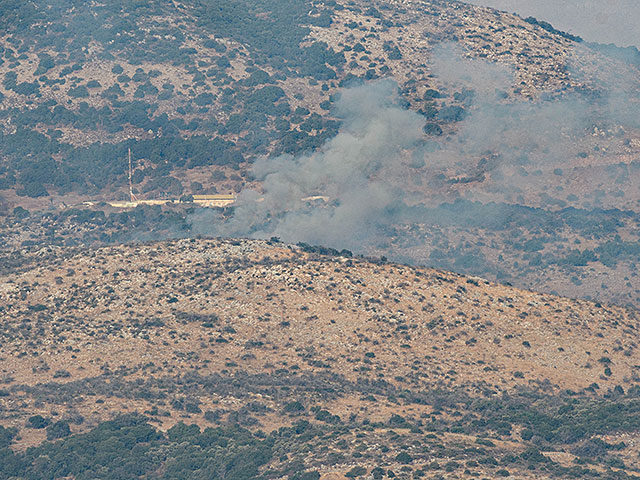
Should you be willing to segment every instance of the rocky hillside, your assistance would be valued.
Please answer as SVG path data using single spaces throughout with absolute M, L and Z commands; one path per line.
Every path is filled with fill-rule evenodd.
M 42 479 L 38 457 L 81 458 L 102 442 L 137 444 L 121 461 L 107 454 L 86 464 L 46 463 L 53 475 L 94 478 L 100 464 L 111 475 L 121 462 L 136 464 L 140 475 L 186 475 L 200 467 L 185 460 L 181 448 L 235 472 L 230 478 L 333 479 L 354 478 L 499 478 L 638 478 L 638 391 L 637 313 L 616 307 L 534 293 L 442 271 L 405 266 L 308 245 L 293 246 L 274 241 L 202 239 L 89 249 L 50 248 L 12 265 L 4 264 L 0 285 L 0 382 L 0 437 L 15 453 L 2 449 L 3 463 Z M 253 473 L 238 473 L 211 449 L 221 441 L 234 443 L 229 455 L 257 448 Z M 0 467 L 0 478 L 10 478 L 12 469 Z M 58 442 L 24 450 L 47 439 Z
M 303 227 L 282 235 L 272 226 L 257 234 L 253 226 L 266 219 L 244 218 L 232 234 L 321 244 L 484 277 L 539 291 L 638 306 L 640 297 L 636 264 L 639 246 L 640 126 L 637 121 L 638 57 L 633 50 L 587 44 L 539 20 L 450 1 L 390 2 L 283 0 L 274 1 L 96 2 L 38 0 L 24 5 L 8 0 L 0 2 L 0 254 L 11 259 L 35 245 L 111 244 L 122 241 L 218 234 L 215 221 L 198 221 L 214 214 L 196 211 L 191 204 L 118 212 L 99 201 L 128 198 L 127 151 L 132 148 L 134 193 L 141 199 L 190 198 L 191 194 L 243 192 L 255 199 L 267 194 L 270 219 L 279 219 L 300 205 L 300 198 L 325 197 L 330 201 L 301 207 L 320 217 L 340 206 L 355 213 L 363 203 L 379 209 L 355 219 L 356 224 L 369 216 L 382 224 L 366 238 L 314 237 Z M 383 124 L 392 116 L 360 107 L 381 102 L 380 78 L 396 84 L 391 112 L 407 121 L 414 136 L 404 143 L 381 135 L 367 136 L 356 119 L 378 118 Z M 348 183 L 340 169 L 324 163 L 316 170 L 330 177 L 307 179 L 307 165 L 337 145 L 354 179 Z M 292 182 L 270 190 L 264 172 L 277 172 L 283 160 L 299 165 Z M 365 101 L 354 101 L 353 88 L 371 89 Z M 358 230 L 348 223 L 322 232 Z M 233 209 L 221 213 L 226 219 L 235 217 Z M 305 192 L 291 199 L 284 192 Z
M 434 48 L 448 42 L 457 44 L 471 57 L 499 63 L 514 69 L 515 81 L 504 94 L 537 98 L 545 92 L 572 91 L 596 91 L 602 87 L 601 64 L 614 71 L 624 66 L 589 48 L 580 47 L 576 39 L 544 24 L 488 9 L 450 1 L 392 2 L 320 2 L 294 0 L 213 2 L 207 1 L 163 2 L 96 2 L 38 0 L 24 5 L 9 0 L 0 3 L 0 98 L 1 150 L 0 189 L 23 197 L 64 196 L 72 191 L 93 197 L 123 192 L 126 148 L 132 147 L 137 164 L 134 180 L 139 192 L 161 195 L 240 188 L 248 165 L 260 154 L 297 153 L 316 149 L 336 133 L 340 123 L 330 112 L 340 86 L 389 76 L 397 81 L 406 104 L 433 124 L 428 132 L 450 131 L 462 117 L 458 109 L 465 99 L 434 77 L 431 66 Z
M 0 1 L 0 478 L 289 480 L 517 478 L 640 479 L 640 399 L 637 330 L 640 299 L 637 264 L 640 247 L 640 93 L 638 49 L 589 44 L 544 22 L 455 1 L 273 0 L 116 0 L 102 3 L 77 0 Z M 117 209 L 104 201 L 129 198 L 128 151 L 133 158 L 132 190 L 140 199 L 181 198 L 181 203 Z M 237 202 L 229 208 L 199 208 L 191 195 L 237 192 Z

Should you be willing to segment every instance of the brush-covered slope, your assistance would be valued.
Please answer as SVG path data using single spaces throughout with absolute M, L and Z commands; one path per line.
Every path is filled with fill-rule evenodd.
M 27 478 L 44 478 L 43 454 L 55 459 L 56 475 L 80 478 L 109 478 L 128 461 L 136 465 L 137 476 L 216 478 L 384 478 L 458 478 L 511 476 L 515 478 L 575 477 L 624 478 L 638 466 L 637 314 L 624 309 L 524 291 L 476 278 L 348 256 L 349 252 L 263 241 L 200 239 L 81 250 L 53 248 L 17 266 L 6 266 L 0 282 L 1 432 L 16 454 L 3 450 L 5 464 L 30 472 Z M 104 453 L 106 440 L 138 445 L 120 461 L 105 453 L 97 461 L 86 456 L 93 447 Z M 254 470 L 243 470 L 213 447 L 225 443 L 229 455 L 251 452 Z M 47 438 L 60 441 L 23 452 Z M 115 423 L 98 423 L 123 414 Z M 235 472 L 226 477 L 214 468 Z
M 634 51 L 585 44 L 543 22 L 458 2 L 436 1 L 397 2 L 282 0 L 100 2 L 38 0 L 26 3 L 5 0 L 0 3 L 0 255 L 13 261 L 32 246 L 116 243 L 132 239 L 221 234 L 187 204 L 119 212 L 99 201 L 128 199 L 127 149 L 132 148 L 134 193 L 141 199 L 188 198 L 193 194 L 256 191 L 277 205 L 267 219 L 246 218 L 234 236 L 254 235 L 251 224 L 280 218 L 307 196 L 330 196 L 329 210 L 340 204 L 354 212 L 377 202 L 352 201 L 368 189 L 388 191 L 387 204 L 377 212 L 362 211 L 385 226 L 358 243 L 358 253 L 389 257 L 512 283 L 518 287 L 622 304 L 640 304 L 636 262 L 639 249 L 640 126 L 637 121 L 639 65 Z M 349 86 L 363 84 L 375 92 L 382 78 L 396 82 L 395 113 L 408 118 L 417 135 L 385 157 L 383 145 L 366 145 L 371 139 L 351 120 L 372 114 L 353 104 L 383 104 L 378 94 L 345 107 Z M 333 182 L 307 181 L 306 163 L 332 149 L 331 140 L 342 134 L 376 159 L 353 165 L 354 149 L 343 154 L 358 181 L 335 186 L 345 176 L 323 164 Z M 289 185 L 265 192 L 265 172 L 278 170 L 283 154 L 291 154 L 300 168 Z M 344 238 L 308 238 L 304 227 L 285 239 L 345 247 Z M 312 214 L 325 215 L 325 204 L 307 206 Z M 392 130 L 393 122 L 381 114 L 382 131 Z M 288 191 L 305 191 L 299 198 L 287 198 Z
M 351 82 L 386 77 L 396 78 L 409 106 L 449 131 L 456 118 L 446 111 L 438 117 L 429 92 L 442 87 L 432 74 L 430 62 L 434 47 L 447 42 L 457 43 L 472 57 L 496 61 L 513 68 L 518 79 L 506 94 L 538 97 L 544 92 L 599 89 L 600 64 L 614 72 L 621 64 L 585 47 L 575 61 L 576 39 L 517 16 L 456 2 L 440 1 L 400 2 L 275 0 L 104 2 L 38 0 L 26 3 L 6 0 L 0 2 L 0 158 L 0 187 L 10 199 L 47 197 L 75 199 L 72 194 L 111 197 L 126 184 L 123 159 L 131 146 L 137 163 L 134 181 L 139 193 L 175 195 L 203 188 L 231 189 L 240 186 L 247 166 L 259 155 L 314 150 L 336 133 L 339 124 L 329 112 L 340 87 Z M 443 108 L 460 104 L 453 91 L 441 92 Z

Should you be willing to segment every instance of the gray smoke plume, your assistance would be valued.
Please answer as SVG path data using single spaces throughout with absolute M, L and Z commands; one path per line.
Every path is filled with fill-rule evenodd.
M 255 162 L 252 173 L 262 184 L 263 192 L 243 191 L 240 195 L 232 219 L 213 229 L 216 233 L 224 235 L 277 236 L 288 242 L 304 241 L 328 245 L 339 245 L 360 250 L 364 244 L 377 237 L 392 220 L 394 206 L 402 202 L 405 193 L 393 186 L 402 183 L 403 161 L 423 140 L 424 119 L 418 114 L 398 106 L 397 86 L 393 81 L 384 80 L 344 90 L 335 107 L 335 115 L 342 119 L 342 127 L 337 136 L 330 140 L 317 152 L 296 157 L 287 154 L 276 158 L 262 158 Z M 196 232 L 211 233 L 208 229 L 215 225 L 215 221 L 203 222 L 201 217 L 192 220 Z
M 266 238 L 276 236 L 287 242 L 304 242 L 354 250 L 359 253 L 382 250 L 393 239 L 402 240 L 402 226 L 427 222 L 416 206 L 434 207 L 457 199 L 499 201 L 518 195 L 525 187 L 530 196 L 548 196 L 548 177 L 555 168 L 560 169 L 582 152 L 593 150 L 592 132 L 638 126 L 637 79 L 630 74 L 622 77 L 616 72 L 616 82 L 606 78 L 599 80 L 601 87 L 597 95 L 567 94 L 537 101 L 517 100 L 505 94 L 515 85 L 514 74 L 505 66 L 467 58 L 452 45 L 444 45 L 432 53 L 431 68 L 445 92 L 472 92 L 461 100 L 467 116 L 443 137 L 430 138 L 423 133 L 424 117 L 402 106 L 396 84 L 391 80 L 382 80 L 343 90 L 333 113 L 343 121 L 338 135 L 324 144 L 317 152 L 296 156 L 287 155 L 257 159 L 251 173 L 261 183 L 262 191 L 245 190 L 240 194 L 232 216 L 226 219 L 206 209 L 191 216 L 192 232 L 196 234 Z M 437 178 L 463 178 L 462 187 L 423 189 Z M 545 169 L 545 175 L 516 175 L 524 165 L 530 170 Z M 488 223 L 499 224 L 502 220 L 498 209 Z
M 439 168 L 458 166 L 462 173 L 492 173 L 481 187 L 466 189 L 467 198 L 474 200 L 486 198 L 486 193 L 516 191 L 524 183 L 529 190 L 538 188 L 538 193 L 545 193 L 546 175 L 525 178 L 514 176 L 515 168 L 524 166 L 540 168 L 549 172 L 557 168 L 564 168 L 579 155 L 598 151 L 596 132 L 622 138 L 627 132 L 640 126 L 639 82 L 636 68 L 620 63 L 616 70 L 602 68 L 589 78 L 581 78 L 579 70 L 569 65 L 573 76 L 591 87 L 588 92 L 559 92 L 552 96 L 535 100 L 516 100 L 505 95 L 516 83 L 514 74 L 503 65 L 467 58 L 454 45 L 444 45 L 433 52 L 432 70 L 448 91 L 465 90 L 473 92 L 466 105 L 468 117 L 458 124 L 454 134 L 439 142 L 439 150 L 424 153 L 424 162 L 429 166 Z M 573 53 L 573 61 L 577 63 L 584 58 L 594 59 L 594 54 L 585 47 L 578 46 Z M 478 167 L 478 160 L 488 156 L 494 159 Z

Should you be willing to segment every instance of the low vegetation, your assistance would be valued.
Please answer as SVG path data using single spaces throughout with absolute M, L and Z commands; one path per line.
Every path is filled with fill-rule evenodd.
M 0 417 L 1 478 L 90 478 L 203 477 L 296 479 L 343 478 L 430 478 L 460 476 L 534 478 L 635 478 L 640 467 L 633 439 L 638 430 L 639 378 L 635 363 L 637 318 L 635 311 L 522 291 L 475 278 L 399 265 L 311 245 L 290 246 L 273 239 L 269 241 L 227 240 L 184 240 L 93 249 L 57 248 L 28 268 L 18 265 L 6 269 L 0 287 L 2 298 Z

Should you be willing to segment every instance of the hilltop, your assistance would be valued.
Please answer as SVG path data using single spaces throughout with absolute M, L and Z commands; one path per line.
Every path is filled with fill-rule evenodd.
M 541 478 L 603 475 L 619 479 L 639 468 L 637 446 L 637 312 L 617 307 L 535 293 L 443 271 L 401 265 L 308 245 L 292 246 L 275 241 L 195 239 L 87 249 L 51 247 L 15 265 L 5 265 L 0 287 L 3 320 L 0 340 L 1 369 L 0 424 L 14 437 L 12 448 L 19 452 L 48 438 L 71 437 L 45 449 L 47 455 L 95 440 L 98 435 L 123 435 L 140 422 L 131 414 L 144 415 L 160 431 L 169 431 L 169 452 L 181 441 L 200 442 L 182 423 L 220 429 L 216 436 L 253 435 L 254 442 L 269 441 L 271 454 L 259 468 L 265 478 L 308 478 L 339 479 L 348 473 L 386 475 L 389 469 L 401 478 L 456 478 L 460 476 Z M 115 424 L 102 424 L 88 437 L 77 436 L 120 414 L 129 415 Z

